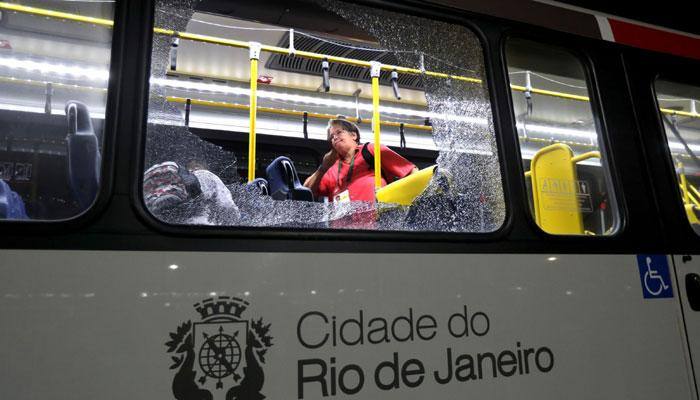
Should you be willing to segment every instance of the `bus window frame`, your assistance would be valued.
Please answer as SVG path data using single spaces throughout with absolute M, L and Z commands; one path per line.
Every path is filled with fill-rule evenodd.
M 119 105 L 122 100 L 122 90 L 124 78 L 122 65 L 128 53 L 127 25 L 128 1 L 116 1 L 114 10 L 109 67 L 109 78 L 107 88 L 107 94 L 101 148 L 100 185 L 95 198 L 89 207 L 76 215 L 65 219 L 47 220 L 16 220 L 8 219 L 0 220 L 0 228 L 20 233 L 45 232 L 59 232 L 74 231 L 87 226 L 105 211 L 112 195 L 115 175 L 115 153 L 117 145 L 117 134 L 120 129 L 120 118 Z
M 679 182 L 672 156 L 668 144 L 668 134 L 659 109 L 656 86 L 658 80 L 700 88 L 700 79 L 697 75 L 700 65 L 700 61 L 673 55 L 668 55 L 633 49 L 629 49 L 625 54 L 625 62 L 632 78 L 638 84 L 633 86 L 638 89 L 638 93 L 633 93 L 633 99 L 637 105 L 641 127 L 640 132 L 648 165 L 652 167 L 650 173 L 658 195 L 656 199 L 664 224 L 665 236 L 668 242 L 665 244 L 672 249 L 678 249 L 682 252 L 688 248 L 700 248 L 700 236 L 693 230 L 683 207 L 683 201 L 678 186 Z
M 443 7 L 408 5 L 399 5 L 382 1 L 360 1 L 359 4 L 395 12 L 461 26 L 469 30 L 480 43 L 484 67 L 484 77 L 487 81 L 486 88 L 489 98 L 501 178 L 505 215 L 500 227 L 492 232 L 458 232 L 412 231 L 384 231 L 333 229 L 307 229 L 272 227 L 218 226 L 192 225 L 174 225 L 161 221 L 148 210 L 143 199 L 143 176 L 147 133 L 148 101 L 144 102 L 143 117 L 137 140 L 139 147 L 136 153 L 137 159 L 134 164 L 132 194 L 132 205 L 144 223 L 159 232 L 181 236 L 228 237 L 258 239 L 290 239 L 329 240 L 386 241 L 467 242 L 493 241 L 505 238 L 511 228 L 512 207 L 509 201 L 507 178 L 500 132 L 500 118 L 497 111 L 496 91 L 494 87 L 495 71 L 494 65 L 489 56 L 493 53 L 486 35 L 480 30 L 478 22 L 471 19 L 466 12 L 457 13 L 447 12 L 448 8 Z M 152 33 L 148 36 L 149 64 L 147 82 L 150 77 L 150 53 L 153 38 Z M 151 92 L 147 84 L 143 93 L 146 100 Z M 150 0 L 150 6 L 155 16 L 155 0 Z M 151 18 L 151 32 L 155 18 Z
M 517 150 L 519 172 L 518 179 L 518 188 L 525 203 L 521 205 L 527 215 L 526 219 L 530 228 L 536 231 L 538 235 L 549 240 L 583 240 L 587 242 L 616 240 L 626 234 L 628 223 L 628 211 L 626 206 L 625 195 L 620 183 L 619 170 L 616 163 L 613 148 L 600 93 L 600 86 L 597 81 L 596 64 L 588 48 L 588 39 L 579 37 L 566 33 L 554 36 L 526 30 L 517 27 L 506 30 L 502 35 L 499 48 L 503 66 L 503 73 L 508 93 L 507 99 L 509 116 L 512 121 L 510 128 L 512 137 Z M 612 192 L 610 204 L 618 218 L 613 225 L 614 231 L 609 235 L 595 235 L 552 234 L 545 231 L 537 224 L 534 214 L 531 210 L 531 197 L 527 189 L 521 146 L 518 137 L 514 106 L 510 86 L 510 77 L 508 73 L 507 45 L 512 39 L 529 41 L 566 52 L 577 60 L 583 71 L 594 124 L 598 138 L 599 151 L 604 155 L 605 163 L 601 162 L 608 191 Z
M 460 24 L 466 19 L 476 26 L 471 28 L 485 43 L 484 57 L 501 168 L 506 214 L 505 222 L 499 235 L 468 237 L 465 241 L 450 235 L 446 240 L 411 235 L 407 241 L 383 240 L 382 232 L 374 232 L 370 241 L 353 240 L 358 236 L 331 232 L 326 235 L 334 240 L 324 240 L 322 235 L 298 234 L 291 239 L 288 233 L 282 239 L 258 233 L 220 234 L 196 234 L 193 229 L 173 230 L 163 226 L 143 208 L 141 193 L 142 168 L 149 86 L 154 0 L 121 0 L 116 4 L 123 6 L 117 16 L 113 48 L 121 57 L 113 56 L 112 67 L 128 78 L 116 86 L 122 93 L 118 96 L 116 117 L 113 154 L 103 165 L 103 170 L 114 168 L 112 196 L 100 200 L 110 203 L 102 208 L 102 214 L 83 225 L 84 229 L 72 229 L 70 224 L 36 224 L 12 224 L 18 229 L 4 229 L 10 224 L 0 225 L 2 249 L 25 249 L 29 251 L 49 249 L 80 250 L 223 252 L 257 252 L 261 254 L 297 252 L 311 253 L 420 254 L 574 254 L 695 253 L 700 246 L 700 241 L 696 235 L 680 240 L 665 237 L 665 225 L 668 219 L 657 207 L 658 189 L 651 181 L 636 103 L 640 96 L 629 64 L 623 62 L 623 56 L 633 48 L 510 20 L 447 7 L 404 2 L 400 5 L 379 1 L 363 1 L 364 4 Z M 507 85 L 507 69 L 502 52 L 505 31 L 524 31 L 527 37 L 542 37 L 545 42 L 560 41 L 582 48 L 594 61 L 597 85 L 595 95 L 603 108 L 602 121 L 615 135 L 610 137 L 610 162 L 623 190 L 617 192 L 621 212 L 629 212 L 629 217 L 622 216 L 620 221 L 630 225 L 622 228 L 618 235 L 585 240 L 580 236 L 547 236 L 532 222 L 521 176 L 523 172 L 512 109 L 510 89 Z M 658 54 L 662 61 L 674 60 L 671 56 Z M 655 117 L 645 109 L 646 121 Z M 658 127 L 646 127 L 658 136 Z M 128 58 L 123 43 L 129 43 Z

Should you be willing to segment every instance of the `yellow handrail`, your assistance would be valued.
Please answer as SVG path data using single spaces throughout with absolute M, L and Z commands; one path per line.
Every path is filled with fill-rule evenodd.
M 4 2 L 0 2 L 0 9 L 47 17 L 61 19 L 76 22 L 88 23 L 106 27 L 112 28 L 114 23 L 112 20 L 83 16 L 76 14 L 69 13 L 33 7 L 10 3 Z
M 590 97 L 559 92 L 535 88 L 531 88 L 530 91 L 532 93 L 561 98 L 572 100 L 582 101 L 586 102 L 590 101 Z M 527 87 L 516 85 L 511 84 L 510 87 L 514 90 L 523 92 L 527 91 Z
M 700 191 L 693 186 L 689 184 L 688 183 L 688 188 L 689 188 L 691 192 L 691 196 L 690 197 L 695 205 L 700 208 Z
M 673 115 L 688 117 L 693 118 L 700 118 L 700 113 L 686 112 L 663 108 L 660 108 L 660 111 L 666 114 Z
M 680 186 L 683 197 L 683 200 L 684 204 L 689 204 L 690 202 L 687 180 L 684 171 L 684 164 L 679 162 L 677 167 L 678 169 L 678 173 L 680 182 Z
M 700 202 L 695 196 L 689 195 L 691 196 L 688 196 L 689 201 L 686 203 L 684 204 L 691 204 L 695 206 L 696 207 L 700 208 Z
M 683 162 L 679 162 L 677 165 L 679 180 L 679 187 L 681 191 L 683 198 L 683 203 L 687 205 L 695 205 L 696 207 L 700 207 L 700 193 L 693 185 L 689 183 L 685 174 Z
M 578 156 L 573 157 L 571 160 L 572 163 L 575 164 L 581 161 L 592 158 L 596 158 L 600 159 L 602 154 L 598 151 L 591 151 L 582 154 Z

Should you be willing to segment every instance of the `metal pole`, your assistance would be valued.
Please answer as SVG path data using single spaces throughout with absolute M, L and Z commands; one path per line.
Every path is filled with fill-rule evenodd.
M 251 182 L 255 179 L 256 155 L 256 130 L 257 108 L 257 89 L 258 63 L 260 54 L 261 44 L 256 42 L 250 42 L 249 45 L 250 71 L 250 96 L 249 119 L 249 123 L 250 127 L 249 134 L 248 165 L 248 181 Z
M 374 164 L 375 186 L 375 190 L 381 188 L 381 162 L 380 127 L 379 96 L 379 80 L 381 69 L 381 63 L 372 60 L 371 65 L 370 74 L 372 81 L 372 97 L 373 105 L 372 126 L 374 134 Z

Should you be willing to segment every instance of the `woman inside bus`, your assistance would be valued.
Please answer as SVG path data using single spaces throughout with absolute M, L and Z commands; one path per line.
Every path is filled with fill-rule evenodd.
M 360 132 L 356 124 L 344 119 L 333 119 L 328 122 L 327 133 L 327 139 L 331 147 L 330 151 L 324 155 L 321 165 L 303 184 L 311 189 L 316 197 L 325 196 L 332 201 L 374 201 L 375 197 L 374 166 L 374 145 L 360 145 Z M 415 165 L 387 147 L 382 145 L 381 150 L 382 186 L 387 184 L 385 177 L 399 179 L 418 171 Z

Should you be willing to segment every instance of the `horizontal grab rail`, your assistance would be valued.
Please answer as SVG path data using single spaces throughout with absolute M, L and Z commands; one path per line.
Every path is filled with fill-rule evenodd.
M 337 115 L 299 111 L 293 110 L 275 108 L 258 106 L 257 111 L 262 112 L 282 115 L 299 116 L 304 116 L 305 113 L 309 118 L 322 119 L 327 120 L 337 118 Z M 220 108 L 243 110 L 249 110 L 249 105 L 233 103 L 195 99 L 190 99 L 192 105 L 197 105 Z M 408 129 L 424 130 L 428 131 L 432 130 L 432 126 L 396 122 L 392 121 L 380 121 L 381 124 L 385 126 L 399 127 L 402 125 Z M 187 102 L 186 98 L 171 96 L 165 98 L 171 102 L 179 103 L 183 104 Z M 355 117 L 344 117 L 349 121 L 357 123 L 358 119 Z

